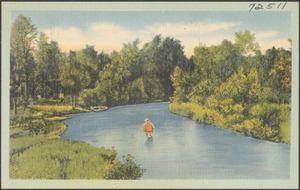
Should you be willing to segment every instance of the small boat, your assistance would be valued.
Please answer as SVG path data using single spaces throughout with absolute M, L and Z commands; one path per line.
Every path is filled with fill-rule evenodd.
M 97 112 L 100 111 L 104 111 L 108 109 L 108 107 L 104 106 L 90 106 L 91 111 Z

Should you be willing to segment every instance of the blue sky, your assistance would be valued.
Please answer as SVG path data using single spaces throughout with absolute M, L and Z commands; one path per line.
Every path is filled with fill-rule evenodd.
M 70 50 L 79 50 L 85 48 L 86 44 L 91 45 L 95 45 L 95 49 L 109 53 L 114 50 L 120 50 L 123 43 L 131 42 L 137 38 L 141 40 L 143 44 L 150 41 L 155 35 L 160 34 L 164 37 L 168 36 L 173 37 L 181 41 L 187 56 L 191 55 L 195 46 L 202 45 L 219 45 L 224 38 L 234 42 L 234 33 L 248 29 L 256 35 L 256 40 L 260 45 L 262 51 L 272 47 L 271 46 L 289 48 L 289 44 L 287 39 L 291 37 L 291 21 L 289 12 L 252 12 L 230 11 L 224 12 L 194 11 L 154 11 L 144 12 L 134 11 L 130 12 L 114 11 L 107 12 L 103 11 L 96 12 L 92 11 L 17 11 L 12 12 L 12 23 L 19 14 L 32 19 L 32 23 L 35 24 L 39 32 L 44 32 L 50 39 L 58 42 L 61 49 L 66 52 Z

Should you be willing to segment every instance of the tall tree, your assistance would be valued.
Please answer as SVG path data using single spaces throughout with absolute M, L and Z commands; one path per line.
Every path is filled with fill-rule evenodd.
M 47 36 L 43 33 L 40 33 L 40 37 L 38 45 L 38 50 L 36 51 L 37 67 L 36 75 L 37 81 L 37 93 L 43 97 L 44 97 L 48 98 L 53 97 L 57 98 L 59 93 L 59 88 L 60 84 L 59 75 L 61 69 L 62 61 L 62 55 L 56 42 L 52 41 L 49 43 L 47 42 L 48 40 Z
M 158 76 L 159 72 L 159 68 L 157 64 L 156 57 L 157 54 L 162 40 L 161 35 L 158 35 L 153 38 L 151 42 L 144 44 L 144 45 L 141 51 L 142 52 L 139 61 L 139 65 L 137 65 L 141 67 L 136 67 L 138 72 L 137 74 L 142 77 L 144 83 L 145 91 L 146 94 L 149 99 L 148 101 L 152 101 L 157 99 L 161 99 L 165 96 L 163 88 L 161 83 L 159 80 Z
M 170 97 L 174 90 L 170 76 L 173 72 L 175 67 L 178 66 L 182 68 L 186 65 L 187 59 L 184 54 L 183 47 L 180 41 L 169 37 L 166 37 L 162 42 L 158 49 L 158 50 L 155 55 L 156 59 L 156 64 L 158 68 L 158 77 L 162 85 L 166 99 Z
M 191 83 L 192 87 L 196 87 L 197 85 L 197 88 L 192 88 L 187 97 L 190 101 L 200 103 L 204 101 L 208 96 L 212 94 L 215 88 L 220 84 L 219 75 L 219 71 L 218 66 L 214 59 L 213 59 L 215 56 L 216 46 L 208 47 L 199 46 L 194 48 L 194 61 L 195 67 L 191 75 Z
M 33 72 L 32 69 L 34 69 L 34 64 L 32 52 L 33 52 L 33 43 L 36 36 L 36 28 L 32 23 L 31 25 L 31 20 L 21 15 L 19 15 L 13 24 L 11 28 L 10 45 L 10 59 L 11 63 L 10 68 L 10 95 L 12 102 L 14 113 L 18 113 L 16 108 L 19 103 L 17 101 L 23 100 L 23 105 L 26 107 L 28 99 L 28 86 L 32 86 L 31 80 Z
M 91 81 L 87 88 L 95 88 L 96 82 L 98 79 L 99 72 L 100 70 L 100 66 L 97 59 L 98 52 L 94 49 L 94 46 L 92 46 L 86 45 L 86 48 L 81 51 L 82 52 L 81 57 L 82 60 L 81 61 L 84 65 L 85 66 L 85 70 L 87 70 L 90 76 L 91 80 Z
M 79 61 L 80 59 L 80 54 L 79 56 L 77 52 L 70 51 L 66 62 L 62 69 L 62 72 L 60 76 L 61 83 L 64 88 L 65 92 L 70 95 L 71 99 L 71 104 L 74 108 L 76 105 L 77 99 L 80 92 L 90 84 L 91 79 L 87 70 L 84 69 L 84 65 Z
M 273 66 L 270 71 L 269 73 L 270 79 L 270 87 L 276 91 L 279 96 L 278 99 L 277 103 L 290 103 L 291 93 L 291 52 L 280 48 L 280 49 L 277 50 L 276 55 Z
M 223 40 L 221 44 L 214 49 L 214 54 L 213 58 L 215 63 L 217 63 L 217 68 L 219 69 L 218 78 L 219 78 L 221 82 L 225 82 L 227 78 L 229 78 L 233 73 L 237 71 L 238 67 L 242 62 L 243 58 L 239 51 L 231 42 L 227 40 Z
M 255 34 L 250 34 L 252 33 L 248 30 L 243 31 L 245 32 L 240 32 L 242 31 L 235 33 L 236 40 L 235 38 L 235 44 L 234 44 L 242 54 L 246 54 L 250 52 L 255 52 L 255 53 L 259 51 L 259 47 L 258 43 L 255 42 Z

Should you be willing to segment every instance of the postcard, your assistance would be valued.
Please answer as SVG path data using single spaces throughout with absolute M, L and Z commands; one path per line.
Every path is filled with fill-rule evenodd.
M 299 65 L 299 2 L 278 1 L 274 2 L 92 2 L 9 2 L 2 2 L 1 113 L 1 168 L 2 188 L 77 188 L 117 189 L 192 188 L 201 189 L 250 188 L 254 189 L 277 188 L 298 188 L 299 139 L 298 135 Z

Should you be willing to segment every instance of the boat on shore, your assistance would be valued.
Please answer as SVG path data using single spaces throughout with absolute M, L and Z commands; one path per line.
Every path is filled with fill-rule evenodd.
M 104 111 L 108 109 L 108 107 L 106 106 L 90 106 L 91 111 L 97 112 L 100 111 Z

